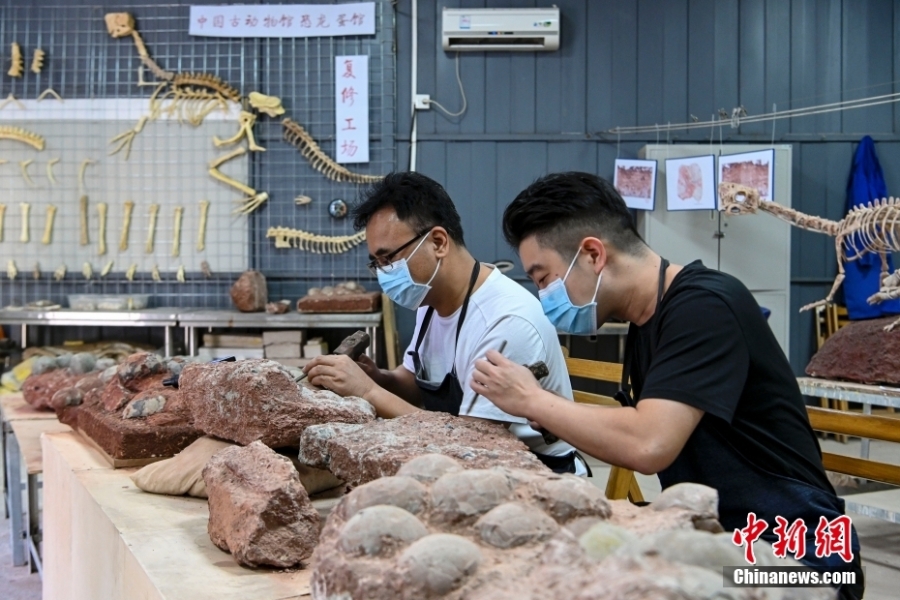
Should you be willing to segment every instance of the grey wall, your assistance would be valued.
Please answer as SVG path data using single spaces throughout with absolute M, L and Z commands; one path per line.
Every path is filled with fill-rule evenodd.
M 482 261 L 513 256 L 499 232 L 503 207 L 529 182 L 546 172 L 580 169 L 611 177 L 615 157 L 632 158 L 643 144 L 657 142 L 657 135 L 621 139 L 604 132 L 614 127 L 688 121 L 693 114 L 705 121 L 719 109 L 743 105 L 750 115 L 771 111 L 773 103 L 781 110 L 899 91 L 894 82 L 900 75 L 900 0 L 554 0 L 562 13 L 562 47 L 554 53 L 463 53 L 460 67 L 469 105 L 466 115 L 452 120 L 435 111 L 420 113 L 418 169 L 444 183 L 462 214 L 469 247 Z M 774 141 L 794 144 L 793 207 L 814 214 L 840 219 L 844 209 L 846 183 L 856 142 L 865 134 L 874 136 L 890 192 L 900 194 L 900 106 L 883 106 L 775 122 Z M 453 56 L 440 49 L 441 7 L 507 7 L 551 4 L 529 0 L 452 1 L 419 2 L 419 93 L 427 93 L 455 112 L 460 104 Z M 792 243 L 792 302 L 795 308 L 825 296 L 837 269 L 830 238 L 794 229 Z M 398 166 L 408 165 L 411 37 L 410 0 L 397 3 Z M 806 312 L 792 318 L 791 362 L 799 374 L 813 350 L 812 316 Z M 773 137 L 772 123 L 721 129 L 723 142 L 769 142 Z M 672 134 L 670 143 L 709 141 L 710 130 Z M 765 268 L 766 256 L 759 256 L 759 268 Z

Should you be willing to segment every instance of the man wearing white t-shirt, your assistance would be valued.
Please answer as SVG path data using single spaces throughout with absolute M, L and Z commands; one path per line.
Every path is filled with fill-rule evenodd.
M 318 356 L 306 368 L 310 381 L 344 395 L 360 396 L 374 405 L 380 417 L 391 418 L 423 409 L 504 423 L 552 470 L 584 475 L 587 469 L 570 445 L 531 428 L 526 420 L 506 413 L 463 383 L 470 381 L 475 361 L 491 350 L 502 349 L 503 355 L 518 364 L 529 365 L 543 360 L 550 372 L 540 383 L 544 389 L 571 401 L 572 390 L 556 331 L 544 315 L 539 301 L 525 289 L 489 265 L 478 263 L 466 249 L 459 215 L 445 190 L 436 182 L 418 173 L 391 173 L 369 191 L 366 199 L 354 209 L 356 229 L 365 228 L 371 261 L 369 265 L 386 294 L 398 305 L 417 311 L 416 328 L 402 365 L 391 371 L 380 370 L 365 354 L 356 362 L 345 356 Z

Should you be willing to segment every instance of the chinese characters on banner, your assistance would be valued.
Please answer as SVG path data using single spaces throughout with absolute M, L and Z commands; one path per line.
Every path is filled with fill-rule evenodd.
M 368 64 L 368 56 L 335 56 L 335 75 L 336 157 L 337 163 L 369 163 Z
M 189 34 L 195 36 L 218 37 L 274 37 L 318 37 L 352 35 L 370 35 L 375 33 L 375 6 L 373 1 L 347 4 L 273 5 L 190 6 Z
M 842 515 L 830 521 L 822 515 L 815 530 L 815 556 L 819 558 L 826 557 L 836 554 L 848 563 L 854 559 L 851 544 L 852 522 L 849 516 Z M 781 516 L 776 516 L 777 525 L 772 529 L 778 540 L 772 544 L 774 555 L 779 558 L 784 558 L 791 554 L 797 561 L 807 554 L 806 540 L 807 526 L 800 518 L 791 523 Z M 744 547 L 745 559 L 749 564 L 757 564 L 753 546 L 768 527 L 768 523 L 762 519 L 757 519 L 756 514 L 751 512 L 748 516 L 747 527 L 734 530 L 732 540 L 735 545 Z

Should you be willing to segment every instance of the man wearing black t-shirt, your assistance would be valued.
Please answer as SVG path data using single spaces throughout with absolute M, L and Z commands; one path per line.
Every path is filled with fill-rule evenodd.
M 529 371 L 492 351 L 477 363 L 470 386 L 508 413 L 530 419 L 581 450 L 607 462 L 647 474 L 657 473 L 663 488 L 682 482 L 700 483 L 718 489 L 720 521 L 727 532 L 747 527 L 750 512 L 769 523 L 762 539 L 773 542 L 777 516 L 806 523 L 807 552 L 802 562 L 815 566 L 855 568 L 859 567 L 859 547 L 855 532 L 850 536 L 855 562 L 847 566 L 839 556 L 815 558 L 815 533 L 822 516 L 830 522 L 844 514 L 844 506 L 826 477 L 818 443 L 809 423 L 802 396 L 789 364 L 749 290 L 735 277 L 704 267 L 699 261 L 683 266 L 670 264 L 644 244 L 620 195 L 607 181 L 587 173 L 562 173 L 545 176 L 520 193 L 505 211 L 503 225 L 506 239 L 518 251 L 528 275 L 537 285 L 544 312 L 561 333 L 591 335 L 611 317 L 631 322 L 625 367 L 631 382 L 617 394 L 624 407 L 612 408 L 570 403 L 541 389 Z M 862 571 L 857 574 L 858 586 L 841 588 L 841 597 L 862 598 Z

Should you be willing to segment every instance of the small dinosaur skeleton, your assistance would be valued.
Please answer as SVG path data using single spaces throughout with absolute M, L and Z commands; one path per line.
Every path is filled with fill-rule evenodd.
M 21 215 L 21 229 L 20 242 L 24 243 L 28 243 L 30 238 L 29 218 L 30 208 L 30 204 L 26 203 L 20 203 Z
M 41 49 L 35 49 L 31 66 L 31 72 L 35 74 L 39 74 L 42 70 L 45 57 L 45 52 Z
M 130 228 L 132 214 L 134 206 L 134 202 L 128 199 L 124 204 L 124 221 L 120 238 L 119 246 L 119 250 L 127 250 L 128 246 L 128 240 Z
M 128 281 L 133 281 L 137 271 L 137 263 L 132 263 L 126 272 L 125 276 Z
M 52 96 L 56 98 L 59 102 L 63 102 L 62 97 L 52 88 L 47 88 L 37 97 L 37 101 L 39 102 L 48 96 Z
M 248 94 L 248 99 L 251 106 L 261 113 L 266 114 L 271 117 L 276 117 L 282 115 L 285 111 L 281 104 L 281 99 L 277 97 L 265 95 L 255 91 Z
M 229 101 L 238 103 L 241 94 L 233 87 L 214 75 L 205 73 L 174 73 L 163 69 L 152 59 L 137 30 L 132 15 L 124 13 L 109 13 L 104 16 L 108 32 L 113 38 L 132 37 L 141 62 L 145 66 L 161 81 L 157 83 L 143 81 L 142 68 L 138 69 L 139 79 L 138 85 L 157 85 L 150 99 L 150 107 L 149 114 L 141 117 L 135 127 L 111 139 L 110 144 L 120 142 L 109 154 L 115 154 L 126 148 L 126 160 L 127 160 L 134 137 L 140 133 L 147 121 L 155 120 L 163 114 L 177 116 L 180 121 L 186 121 L 194 126 L 200 125 L 208 114 L 218 108 L 227 110 Z
M 175 257 L 179 256 L 180 252 L 180 243 L 183 211 L 183 207 L 175 207 L 175 220 L 172 251 L 172 256 Z
M 61 264 L 54 272 L 54 278 L 56 281 L 60 281 L 64 279 L 67 271 L 67 268 L 65 264 Z
M 42 239 L 42 244 L 47 245 L 51 243 L 54 220 L 57 209 L 56 205 L 49 205 L 46 209 L 45 227 Z
M 249 151 L 267 151 L 264 147 L 258 145 L 254 138 L 252 128 L 256 121 L 256 115 L 247 111 L 241 111 L 239 117 L 239 131 L 233 136 L 225 140 L 222 140 L 214 136 L 213 140 L 215 147 L 220 147 L 237 143 L 245 137 L 247 138 Z
M 18 78 L 22 77 L 24 69 L 24 61 L 20 45 L 16 42 L 12 42 L 11 47 L 11 65 L 8 71 L 9 76 Z
M 106 239 L 107 217 L 108 207 L 106 203 L 100 202 L 97 206 L 99 221 L 98 248 L 98 255 L 103 256 L 107 253 Z
M 0 242 L 4 241 L 3 240 L 4 225 L 6 206 L 5 204 L 0 204 Z
M 366 238 L 364 230 L 349 236 L 328 236 L 315 234 L 301 230 L 282 227 L 272 227 L 267 230 L 266 238 L 274 238 L 276 248 L 294 248 L 315 253 L 323 253 L 336 254 L 346 252 L 363 242 Z
M 37 150 L 42 151 L 45 145 L 45 141 L 43 137 L 38 134 L 31 132 L 21 128 L 9 126 L 0 126 L 0 139 L 7 139 L 17 141 L 31 146 Z
M 53 171 L 53 166 L 60 161 L 60 158 L 54 158 L 49 160 L 46 167 L 47 177 L 51 184 L 55 186 L 57 182 L 56 182 Z
M 28 159 L 19 163 L 22 176 L 26 183 L 30 186 L 34 187 L 34 181 L 30 177 L 27 168 L 33 163 L 33 159 Z
M 198 232 L 197 251 L 203 251 L 205 248 L 205 240 L 207 225 L 210 202 L 207 200 L 201 200 L 199 204 L 200 206 L 200 222 Z
M 246 153 L 246 149 L 242 147 L 238 147 L 232 151 L 217 158 L 210 162 L 208 172 L 210 176 L 219 181 L 244 193 L 247 197 L 243 199 L 243 204 L 232 212 L 237 213 L 248 214 L 254 211 L 265 202 L 268 198 L 267 192 L 259 192 L 251 187 L 225 175 L 218 170 L 222 164 Z
M 159 210 L 159 204 L 151 204 L 150 209 L 150 218 L 148 230 L 148 234 L 145 249 L 146 254 L 153 254 L 156 223 Z
M 10 280 L 14 280 L 17 276 L 19 272 L 17 268 L 14 260 L 9 260 L 7 266 L 7 275 Z
M 759 190 L 733 183 L 720 183 L 719 188 L 722 210 L 731 215 L 755 214 L 759 209 L 800 228 L 821 233 L 834 237 L 838 272 L 832 287 L 827 296 L 822 300 L 804 306 L 799 310 L 804 311 L 823 305 L 830 304 L 845 277 L 845 262 L 856 260 L 869 252 L 877 253 L 881 260 L 881 286 L 878 292 L 867 298 L 869 305 L 900 297 L 900 271 L 888 272 L 887 253 L 900 251 L 900 198 L 885 198 L 852 209 L 839 221 L 809 215 L 773 202 L 760 201 Z M 889 332 L 900 323 L 900 318 L 884 328 Z
M 79 201 L 80 225 L 80 245 L 85 246 L 89 244 L 88 221 L 88 196 L 84 195 L 81 195 Z
M 336 162 L 323 151 L 312 137 L 301 125 L 286 117 L 282 122 L 284 130 L 284 139 L 299 150 L 303 157 L 307 159 L 313 168 L 323 174 L 328 178 L 338 182 L 367 183 L 374 183 L 382 180 L 383 176 L 361 174 L 352 172 Z

